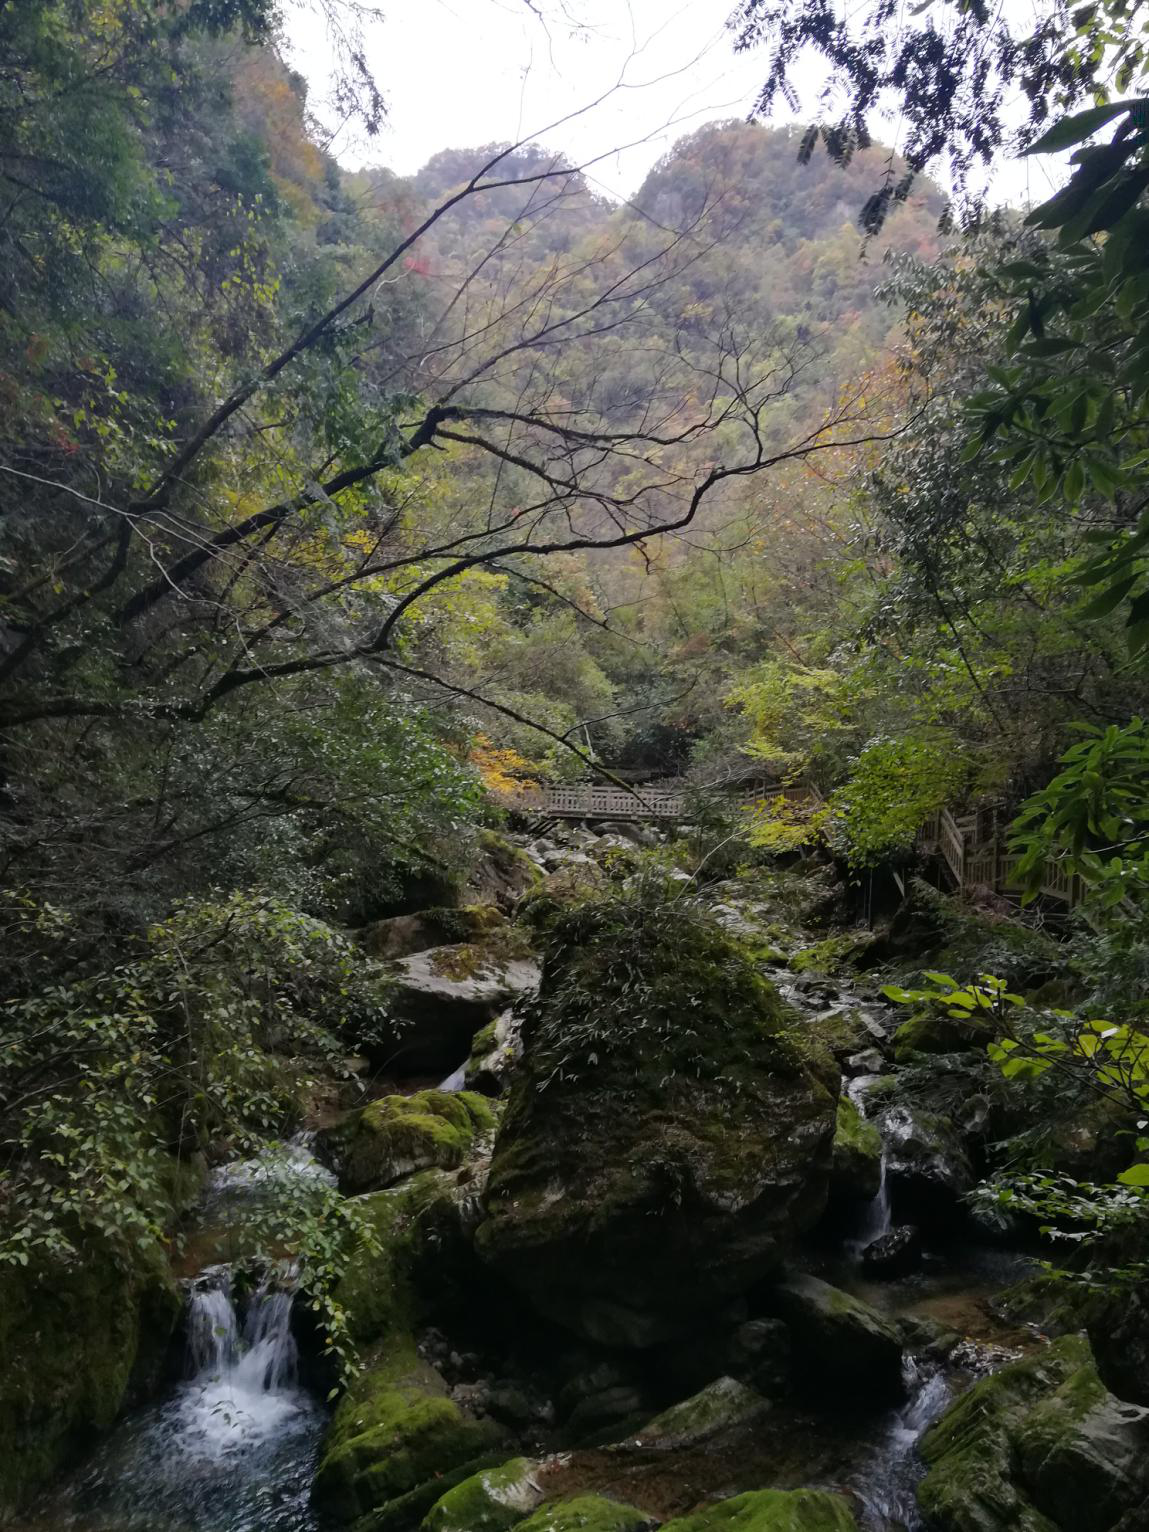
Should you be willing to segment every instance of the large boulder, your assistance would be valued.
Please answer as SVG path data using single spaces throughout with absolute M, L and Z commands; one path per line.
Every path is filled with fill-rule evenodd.
M 397 961 L 388 966 L 388 1006 L 395 1024 L 372 1049 L 381 1064 L 394 1074 L 444 1074 L 458 1067 L 468 1056 L 473 1036 L 522 994 L 537 987 L 540 969 L 527 957 L 509 956 L 484 944 L 470 943 L 432 948 Z
M 93 1241 L 71 1262 L 36 1260 L 27 1266 L 0 1267 L 0 1509 L 21 1503 L 114 1423 L 123 1408 L 156 1385 L 182 1304 L 158 1245 L 121 1261 L 103 1244 Z
M 977 1383 L 951 1407 L 923 1438 L 919 1449 L 930 1469 L 919 1487 L 919 1504 L 933 1532 L 1110 1532 L 1118 1526 L 1149 1526 L 1149 1410 L 1119 1401 L 1103 1387 L 1084 1337 L 1067 1335 L 1041 1351 Z
M 927 1229 L 950 1229 L 961 1216 L 960 1201 L 975 1186 L 977 1178 L 958 1129 L 942 1116 L 902 1105 L 888 1107 L 878 1120 L 886 1149 L 887 1182 L 895 1215 Z
M 900 1400 L 906 1391 L 902 1374 L 902 1340 L 895 1326 L 865 1302 L 809 1275 L 798 1275 L 779 1285 L 772 1293 L 772 1303 L 789 1327 L 798 1377 L 803 1379 L 807 1392 L 830 1399 L 850 1394 L 885 1402 Z
M 469 1417 L 448 1395 L 443 1379 L 416 1355 L 412 1346 L 399 1345 L 358 1376 L 340 1400 L 325 1438 L 312 1493 L 313 1503 L 323 1516 L 348 1523 L 412 1496 L 422 1489 L 428 1492 L 428 1506 L 441 1496 L 440 1476 L 480 1460 L 495 1449 L 501 1434 L 492 1422 Z
M 826 1201 L 839 1075 L 825 1060 L 805 1053 L 792 1015 L 738 946 L 692 902 L 663 887 L 587 904 L 560 916 L 553 931 L 540 994 L 523 1019 L 524 1056 L 496 1142 L 477 1250 L 548 1318 L 607 1345 L 648 1346 L 680 1333 L 778 1267 L 797 1234 L 816 1223 Z
M 857 1532 L 857 1524 L 848 1501 L 842 1496 L 825 1491 L 801 1489 L 788 1491 L 768 1489 L 743 1494 L 705 1507 L 687 1516 L 675 1519 L 663 1525 L 662 1532 Z
M 409 1096 L 389 1095 L 366 1105 L 320 1135 L 319 1148 L 338 1173 L 341 1191 L 353 1194 L 382 1189 L 415 1172 L 431 1168 L 452 1169 L 460 1166 L 480 1136 L 494 1132 L 495 1114 L 485 1098 L 472 1093 L 425 1090 Z

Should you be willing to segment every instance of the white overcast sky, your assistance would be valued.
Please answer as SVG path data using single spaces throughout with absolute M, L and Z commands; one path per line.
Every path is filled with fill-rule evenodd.
M 726 22 L 734 0 L 422 0 L 383 0 L 384 20 L 367 30 L 367 56 L 388 102 L 388 119 L 373 141 L 345 126 L 330 147 L 348 168 L 381 164 L 410 175 L 439 150 L 535 137 L 581 165 L 593 159 L 593 179 L 600 190 L 618 198 L 634 193 L 649 168 L 677 139 L 706 121 L 747 115 L 767 68 L 763 52 L 735 55 Z M 323 23 L 305 0 L 298 0 L 288 24 L 288 60 L 310 80 L 318 108 L 331 62 Z M 1025 161 L 1007 167 L 994 184 L 994 200 L 1043 200 L 1050 180 L 1041 164 Z M 875 134 L 888 143 L 897 125 L 874 123 Z M 807 100 L 817 88 L 817 75 L 811 73 Z

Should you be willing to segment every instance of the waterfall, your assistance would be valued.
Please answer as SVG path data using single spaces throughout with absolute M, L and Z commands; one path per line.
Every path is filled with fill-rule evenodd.
M 927 1428 L 938 1418 L 951 1398 L 954 1384 L 939 1364 L 925 1364 L 907 1353 L 903 1365 L 908 1401 L 890 1415 L 863 1468 L 852 1476 L 851 1484 L 864 1510 L 863 1525 L 900 1528 L 905 1532 L 915 1532 L 923 1526 L 915 1491 L 923 1470 L 915 1448 Z
M 871 1243 L 889 1233 L 892 1227 L 890 1198 L 888 1182 L 888 1149 L 883 1135 L 880 1163 L 880 1178 L 878 1192 L 862 1212 L 859 1226 L 853 1238 L 848 1241 L 848 1249 L 856 1258 Z M 876 1077 L 871 1074 L 854 1078 L 847 1087 L 847 1095 L 862 1117 L 866 1117 L 865 1104 L 866 1093 Z
M 185 1436 L 179 1446 L 195 1457 L 215 1457 L 248 1448 L 283 1428 L 284 1422 L 299 1412 L 305 1400 L 296 1386 L 298 1355 L 290 1324 L 292 1302 L 290 1269 L 264 1280 L 245 1303 L 237 1307 L 230 1268 L 216 1266 L 199 1275 L 189 1291 L 187 1318 L 189 1380 L 181 1391 L 180 1414 Z

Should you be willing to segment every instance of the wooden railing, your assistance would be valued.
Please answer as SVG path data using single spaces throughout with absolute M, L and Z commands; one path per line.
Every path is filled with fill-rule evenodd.
M 918 835 L 918 847 L 926 854 L 936 853 L 945 864 L 958 888 L 986 887 L 994 891 L 1017 891 L 1021 885 L 1015 874 L 1021 857 L 1006 850 L 1004 839 L 997 828 L 996 815 L 992 815 L 987 839 L 980 836 L 981 823 L 978 814 L 956 819 L 946 808 L 927 819 Z M 1042 894 L 1074 907 L 1079 901 L 1082 893 L 1081 881 L 1056 861 L 1047 862 L 1040 889 Z
M 513 794 L 500 794 L 500 801 L 508 808 L 545 818 L 604 820 L 671 820 L 688 818 L 696 795 L 689 789 L 651 785 L 638 785 L 631 791 L 615 787 L 576 785 L 537 787 Z M 768 799 L 783 798 L 786 802 L 801 805 L 821 802 L 821 796 L 815 788 L 807 786 L 767 786 L 723 795 L 731 803 L 741 807 L 751 807 Z

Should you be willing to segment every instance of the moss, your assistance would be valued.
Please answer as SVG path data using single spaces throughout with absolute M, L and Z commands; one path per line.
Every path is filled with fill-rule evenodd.
M 493 1424 L 470 1419 L 447 1395 L 439 1376 L 417 1357 L 412 1342 L 393 1340 L 388 1357 L 358 1378 L 339 1403 L 325 1440 L 313 1491 L 313 1501 L 325 1514 L 346 1521 L 361 1517 L 428 1482 L 439 1473 L 470 1460 L 493 1445 L 499 1434 Z
M 338 1166 L 342 1188 L 353 1193 L 386 1187 L 411 1172 L 429 1168 L 454 1169 L 463 1162 L 478 1136 L 493 1132 L 496 1120 L 491 1104 L 483 1097 L 471 1092 L 449 1093 L 427 1089 L 410 1096 L 388 1095 L 351 1114 L 344 1122 L 324 1135 L 324 1144 Z
M 702 1443 L 717 1435 L 744 1427 L 756 1420 L 769 1408 L 768 1402 L 752 1389 L 730 1377 L 721 1377 L 691 1398 L 672 1406 L 639 1429 L 627 1445 L 646 1450 L 669 1451 Z
M 913 1014 L 899 1026 L 894 1036 L 895 1059 L 900 1063 L 911 1062 L 914 1053 L 949 1053 L 984 1048 L 989 1036 L 985 1029 L 949 1016 L 940 1009 L 928 1007 Z
M 918 1499 L 931 1524 L 946 1532 L 1056 1532 L 1059 1526 L 1082 1531 L 1087 1521 L 1050 1519 L 1035 1502 L 1033 1486 L 1020 1481 L 1019 1457 L 1023 1454 L 1036 1463 L 1049 1458 L 1055 1446 L 1106 1395 L 1094 1370 L 1087 1342 L 1080 1336 L 1065 1336 L 1042 1351 L 976 1383 L 924 1435 L 919 1450 L 930 1469 L 919 1487 Z
M 529 1459 L 519 1457 L 497 1467 L 469 1476 L 439 1499 L 423 1521 L 422 1532 L 503 1532 L 519 1523 L 536 1508 L 542 1495 L 533 1478 L 536 1465 Z
M 689 1515 L 664 1524 L 661 1532 L 715 1532 L 719 1529 L 727 1529 L 731 1532 L 857 1532 L 857 1524 L 847 1500 L 836 1494 L 815 1490 L 768 1490 L 743 1494 L 720 1502 Z
M 538 997 L 523 1007 L 524 1054 L 497 1140 L 487 1195 L 487 1217 L 475 1235 L 478 1251 L 532 1298 L 543 1314 L 603 1344 L 650 1345 L 671 1337 L 698 1309 L 743 1291 L 781 1262 L 794 1235 L 815 1222 L 825 1204 L 838 1074 L 812 1070 L 796 1016 L 757 971 L 737 942 L 673 889 L 659 896 L 633 889 L 567 912 L 554 928 Z
M 333 1296 L 346 1315 L 351 1337 L 360 1348 L 407 1337 L 418 1319 L 418 1267 L 425 1230 L 432 1224 L 443 1203 L 453 1203 L 454 1190 L 447 1176 L 433 1169 L 417 1175 L 400 1187 L 355 1198 L 355 1205 L 367 1215 L 379 1250 L 360 1249 L 350 1260 Z
M 134 1254 L 129 1265 L 121 1265 L 104 1246 L 93 1244 L 69 1264 L 43 1263 L 0 1271 L 0 1481 L 0 1504 L 19 1504 L 113 1424 L 124 1405 L 156 1383 L 180 1309 L 179 1297 L 159 1246 Z
M 589 1494 L 540 1508 L 526 1520 L 519 1523 L 520 1532 L 644 1532 L 655 1524 L 654 1518 L 635 1508 L 597 1495 Z
M 843 1095 L 838 1101 L 833 1151 L 831 1187 L 835 1196 L 848 1200 L 867 1201 L 876 1196 L 880 1188 L 882 1145 L 881 1135 L 874 1124 L 864 1119 L 850 1100 Z
M 857 965 L 857 960 L 873 941 L 872 933 L 868 931 L 847 931 L 827 938 L 818 943 L 801 949 L 793 954 L 790 960 L 790 968 L 797 973 L 810 973 L 820 975 L 834 975 Z
M 471 1061 L 477 1061 L 485 1058 L 496 1050 L 498 1043 L 498 1017 L 489 1023 L 476 1034 L 472 1042 Z

